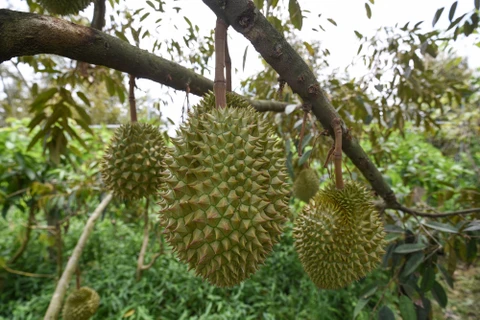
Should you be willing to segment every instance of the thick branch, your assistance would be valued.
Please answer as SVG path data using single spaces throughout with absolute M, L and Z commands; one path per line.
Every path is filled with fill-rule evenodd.
M 67 288 L 72 276 L 76 270 L 83 250 L 92 231 L 96 221 L 110 201 L 112 200 L 112 195 L 108 194 L 102 201 L 89 218 L 73 252 L 61 277 L 58 283 L 49 305 L 47 312 L 46 312 L 44 320 L 57 320 Z
M 165 85 L 175 89 L 185 91 L 189 87 L 191 93 L 200 96 L 213 89 L 212 81 L 178 64 L 147 52 L 93 28 L 77 25 L 58 18 L 14 11 L 4 9 L 0 9 L 0 63 L 14 57 L 41 54 L 54 54 L 65 57 L 118 70 L 133 75 L 137 78 L 145 78 Z M 287 104 L 285 103 L 271 101 L 265 102 L 250 101 L 253 107 L 260 111 L 268 111 L 283 112 Z
M 313 73 L 297 52 L 289 45 L 285 39 L 267 20 L 255 7 L 252 1 L 244 0 L 231 1 L 203 0 L 215 13 L 218 17 L 222 19 L 247 38 L 261 55 L 302 99 L 304 103 L 310 103 L 314 114 L 323 126 L 328 129 L 333 137 L 331 125 L 333 119 L 340 118 L 320 86 Z M 343 127 L 343 150 L 370 183 L 376 192 L 380 196 L 389 204 L 397 202 L 393 192 L 383 178 L 379 171 L 356 140 L 351 137 Z

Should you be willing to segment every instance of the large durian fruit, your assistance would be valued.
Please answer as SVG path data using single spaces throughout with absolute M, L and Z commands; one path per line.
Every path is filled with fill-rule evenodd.
M 227 94 L 227 108 L 215 109 L 212 104 L 215 100 L 210 93 L 191 113 L 187 122 L 180 127 L 178 138 L 173 138 L 174 149 L 167 158 L 168 176 L 165 189 L 161 194 L 161 223 L 165 229 L 166 236 L 180 260 L 188 263 L 190 269 L 195 269 L 195 273 L 218 287 L 233 286 L 240 283 L 254 273 L 278 240 L 289 209 L 287 204 L 289 191 L 286 182 L 285 159 L 281 141 L 274 136 L 274 127 L 261 119 L 261 115 L 240 98 L 232 94 Z
M 305 270 L 317 287 L 327 289 L 336 289 L 344 287 L 361 278 L 377 267 L 384 253 L 384 248 L 386 244 L 383 226 L 378 213 L 372 202 L 372 196 L 361 184 L 351 181 L 347 181 L 343 189 L 337 189 L 333 183 L 317 193 L 304 208 L 304 210 L 295 221 L 294 233 L 296 250 Z
M 157 192 L 163 180 L 165 145 L 161 134 L 157 127 L 148 124 L 135 122 L 123 125 L 118 128 L 105 152 L 101 168 L 102 177 L 108 189 L 113 191 L 114 195 L 124 199 L 133 200 L 143 197 L 147 197 Z
M 38 0 L 39 3 L 47 10 L 51 13 L 61 15 L 76 14 L 88 7 L 88 5 L 95 0 Z
M 100 300 L 98 293 L 94 290 L 88 287 L 83 287 L 74 291 L 67 297 L 63 310 L 63 320 L 87 320 L 91 318 L 96 312 L 99 306 Z
M 300 172 L 294 182 L 293 187 L 293 195 L 297 198 L 303 201 L 308 203 L 311 198 L 316 194 L 319 189 L 319 179 L 316 170 L 312 168 L 303 168 Z

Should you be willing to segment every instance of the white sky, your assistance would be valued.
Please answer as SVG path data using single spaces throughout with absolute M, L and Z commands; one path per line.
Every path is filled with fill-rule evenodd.
M 372 7 L 372 19 L 367 18 L 364 5 L 367 0 L 298 0 L 302 10 L 310 10 L 305 15 L 302 31 L 299 33 L 304 41 L 320 40 L 325 48 L 328 48 L 331 54 L 328 61 L 332 68 L 344 68 L 355 58 L 359 43 L 354 33 L 355 29 L 365 36 L 373 36 L 378 28 L 385 26 L 392 26 L 398 23 L 402 26 L 407 22 L 415 23 L 424 20 L 423 27 L 427 30 L 431 29 L 431 23 L 436 10 L 441 7 L 445 7 L 444 13 L 436 26 L 446 28 L 449 23 L 447 16 L 452 0 L 376 0 Z M 187 26 L 182 16 L 187 16 L 193 24 L 197 24 L 205 36 L 215 26 L 215 17 L 211 10 L 200 0 L 167 0 L 167 7 L 177 6 L 183 9 L 177 14 L 170 10 L 166 11 L 171 15 L 152 14 L 143 24 L 149 29 L 151 34 L 161 40 L 174 37 L 180 42 Z M 229 29 L 229 43 L 233 67 L 239 69 L 238 73 L 233 75 L 233 88 L 238 90 L 240 80 L 258 72 L 262 67 L 261 61 L 254 49 L 244 37 L 237 33 L 233 29 Z M 472 45 L 472 37 L 464 41 L 457 41 L 455 48 L 460 55 L 468 57 L 471 67 L 476 68 L 480 67 L 480 49 Z M 162 107 L 163 115 L 172 119 L 177 125 L 180 121 L 182 107 L 186 93 L 170 90 L 175 102 L 167 107 Z M 159 90 L 159 85 L 148 80 L 138 80 L 137 85 L 151 97 L 155 99 L 164 94 L 166 89 Z M 471 10 L 473 6 L 473 0 L 459 0 L 456 12 L 456 16 Z M 126 0 L 124 3 L 131 12 L 142 7 L 148 7 L 143 0 Z M 9 1 L 11 9 L 25 10 L 27 5 L 23 2 L 0 0 L 0 8 L 5 7 Z M 250 45 L 248 52 L 248 60 L 245 72 L 242 72 L 242 63 L 245 47 Z M 142 49 L 150 50 L 154 39 L 150 42 L 144 41 L 140 45 Z M 288 11 L 288 0 L 280 0 L 280 5 Z M 350 70 L 352 75 L 365 71 L 360 67 Z M 319 22 L 327 31 L 314 32 L 312 28 L 318 29 Z M 92 14 L 92 5 L 83 13 L 89 18 Z M 336 28 L 325 19 L 332 18 L 337 22 Z M 159 17 L 163 18 L 160 26 L 156 26 L 154 22 Z M 199 99 L 192 95 L 190 101 L 192 105 Z M 213 75 L 207 75 L 212 80 Z M 317 18 L 321 12 L 321 19 Z M 0 99 L 3 94 L 0 90 Z

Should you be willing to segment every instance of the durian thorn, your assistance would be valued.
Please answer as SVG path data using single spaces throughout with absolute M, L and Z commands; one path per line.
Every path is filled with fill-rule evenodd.
M 334 159 L 335 175 L 335 180 L 336 188 L 340 190 L 344 188 L 344 185 L 342 173 L 342 131 L 341 122 L 340 118 L 334 118 L 332 121 L 332 127 L 334 131 L 335 137 L 335 148 L 333 152 Z

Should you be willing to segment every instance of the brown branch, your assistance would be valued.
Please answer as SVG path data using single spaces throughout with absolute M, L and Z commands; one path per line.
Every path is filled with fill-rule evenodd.
M 152 259 L 149 264 L 142 266 L 142 271 L 147 270 L 153 266 L 153 265 L 156 261 L 163 253 L 164 252 L 159 252 L 155 254 L 152 257 Z
M 30 207 L 29 213 L 28 220 L 25 232 L 25 237 L 23 240 L 21 245 L 17 251 L 14 255 L 8 262 L 8 264 L 13 264 L 22 256 L 25 251 L 30 240 L 31 233 L 33 222 L 34 224 L 36 210 L 37 206 L 34 202 Z
M 83 250 L 97 220 L 105 208 L 112 199 L 112 195 L 108 194 L 102 201 L 92 214 L 88 220 L 73 252 L 67 263 L 67 265 L 57 285 L 44 318 L 44 320 L 57 320 L 67 288 L 72 276 L 76 270 Z
M 21 271 L 16 270 L 12 269 L 6 265 L 1 266 L 8 272 L 11 273 L 23 276 L 38 278 L 52 278 L 56 277 L 54 275 L 44 274 L 37 274 Z
M 215 34 L 215 69 L 214 90 L 216 105 L 217 108 L 226 108 L 226 82 L 224 73 L 225 65 L 226 34 L 227 26 L 224 21 L 217 17 L 216 23 Z
M 292 90 L 302 98 L 303 102 L 311 104 L 313 113 L 324 128 L 328 128 L 331 136 L 334 136 L 331 127 L 332 120 L 339 116 L 306 63 L 285 39 L 267 20 L 255 7 L 252 1 L 244 0 L 221 2 L 214 0 L 203 0 L 216 15 L 248 39 L 267 62 L 272 66 L 282 79 L 286 81 Z M 376 193 L 382 197 L 387 204 L 397 203 L 396 197 L 390 187 L 384 180 L 382 175 L 356 140 L 347 135 L 347 130 L 343 127 L 343 150 L 372 186 Z
M 100 30 L 102 30 L 105 25 L 106 4 L 106 0 L 96 0 L 94 4 L 94 14 L 91 23 L 91 27 Z
M 137 78 L 148 79 L 175 89 L 185 91 L 188 83 L 191 94 L 202 96 L 213 89 L 212 81 L 178 64 L 142 50 L 123 41 L 93 28 L 78 25 L 59 18 L 4 9 L 0 9 L 0 63 L 14 57 L 41 54 L 54 54 L 72 59 L 110 68 L 133 75 Z M 259 111 L 266 111 L 283 112 L 287 103 L 272 101 L 249 101 Z
M 336 188 L 340 190 L 344 188 L 343 176 L 342 169 L 342 134 L 341 121 L 338 117 L 332 120 L 332 127 L 334 131 L 335 137 L 335 147 L 333 153 L 334 160 L 335 180 Z
M 462 215 L 466 215 L 474 213 L 480 213 L 480 208 L 474 208 L 462 210 L 448 212 L 438 213 L 428 213 L 417 211 L 413 209 L 406 207 L 402 205 L 399 204 L 395 206 L 387 206 L 384 208 L 389 209 L 393 209 L 397 210 L 402 211 L 409 214 L 423 217 L 434 218 L 440 218 L 452 216 Z
M 130 114 L 130 118 L 132 123 L 137 121 L 136 98 L 135 100 L 135 76 L 131 74 L 129 76 L 129 98 Z

